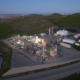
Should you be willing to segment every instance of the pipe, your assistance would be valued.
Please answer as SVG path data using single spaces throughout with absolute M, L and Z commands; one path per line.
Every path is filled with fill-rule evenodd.
M 49 35 L 51 35 L 50 31 L 50 27 L 49 30 Z
M 38 43 L 38 36 L 36 36 L 36 43 Z
M 45 48 L 43 45 L 43 59 L 45 59 L 45 50 L 44 52 Z

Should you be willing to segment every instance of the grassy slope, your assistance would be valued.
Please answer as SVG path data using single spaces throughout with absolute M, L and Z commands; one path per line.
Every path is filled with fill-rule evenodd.
M 61 17 L 62 15 L 58 13 L 54 13 L 54 14 L 49 15 L 49 17 L 54 18 Z
M 56 25 L 63 27 L 79 27 L 80 29 L 80 13 L 77 13 L 72 15 L 59 17 L 53 18 L 49 18 L 49 22 L 50 21 Z
M 58 21 L 62 19 L 62 18 L 66 16 L 63 16 L 57 13 L 52 14 L 47 16 L 47 20 L 53 23 Z
M 26 17 L 22 19 L 22 18 L 17 19 L 13 20 L 10 24 L 14 29 L 20 33 L 21 32 L 23 32 L 27 34 L 34 34 L 46 31 L 47 29 L 48 28 L 53 26 L 53 24 L 51 22 L 44 20 L 44 16 L 42 15 L 32 15 L 34 14 L 31 15 Z
M 14 34 L 15 32 L 9 25 L 8 23 L 0 23 L 0 39 L 3 38 L 5 38 L 9 36 L 10 35 Z
M 40 15 L 34 14 L 27 16 L 23 18 L 19 18 L 11 21 L 8 25 L 8 23 L 0 23 L 0 38 L 6 38 L 7 36 L 15 33 L 15 31 L 20 34 L 28 34 L 26 35 L 37 34 L 38 33 L 47 31 L 49 27 L 51 27 L 55 25 L 57 25 L 63 27 L 80 27 L 80 13 L 78 13 L 71 15 L 67 16 L 63 16 L 57 13 L 53 13 L 55 14 L 47 15 Z
M 12 53 L 12 49 L 2 42 L 0 40 L 0 54 L 1 52 L 3 56 L 3 60 L 0 72 L 0 76 L 1 75 L 6 72 L 6 71 L 10 69 L 11 63 Z

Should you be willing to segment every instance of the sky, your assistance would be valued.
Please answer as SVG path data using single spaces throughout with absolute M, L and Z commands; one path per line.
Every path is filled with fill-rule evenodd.
M 62 14 L 67 13 L 79 13 L 80 11 L 80 0 L 0 0 L 0 14 L 44 14 L 59 13 L 64 13 Z

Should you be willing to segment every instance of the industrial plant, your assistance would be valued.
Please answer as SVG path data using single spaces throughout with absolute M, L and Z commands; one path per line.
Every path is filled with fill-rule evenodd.
M 40 60 L 38 61 L 48 60 L 46 61 L 50 60 L 48 61 L 52 60 L 53 62 L 53 58 L 59 56 L 61 52 L 61 47 L 63 47 L 67 49 L 71 49 L 72 48 L 73 50 L 73 45 L 80 46 L 80 41 L 79 37 L 80 39 L 80 34 L 75 34 L 70 32 L 66 30 L 59 30 L 55 32 L 57 33 L 54 33 L 54 29 L 53 27 L 49 28 L 48 33 L 49 34 L 44 33 L 36 34 L 28 36 L 24 35 L 25 36 L 21 36 L 18 34 L 19 35 L 15 35 L 6 39 L 5 41 L 4 39 L 5 43 L 6 43 L 12 47 L 14 49 L 21 50 L 25 52 L 25 53 L 29 55 L 28 57 L 32 59 L 32 55 L 34 59 L 35 57 L 35 61 Z M 74 36 L 71 38 L 67 37 L 69 36 L 72 35 Z M 63 53 L 62 55 L 64 55 Z M 31 54 L 31 58 L 30 56 Z

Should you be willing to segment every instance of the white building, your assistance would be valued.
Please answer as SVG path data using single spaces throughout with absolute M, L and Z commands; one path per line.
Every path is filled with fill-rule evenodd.
M 67 43 L 74 44 L 75 42 L 75 40 L 65 38 L 65 39 L 62 40 L 62 41 Z
M 42 36 L 43 36 L 47 35 L 44 33 L 39 34 Z
M 64 36 L 68 35 L 69 32 L 65 30 L 60 30 L 55 33 L 58 35 Z
M 61 42 L 60 41 L 60 46 L 65 46 L 63 47 L 71 48 L 71 45 Z

